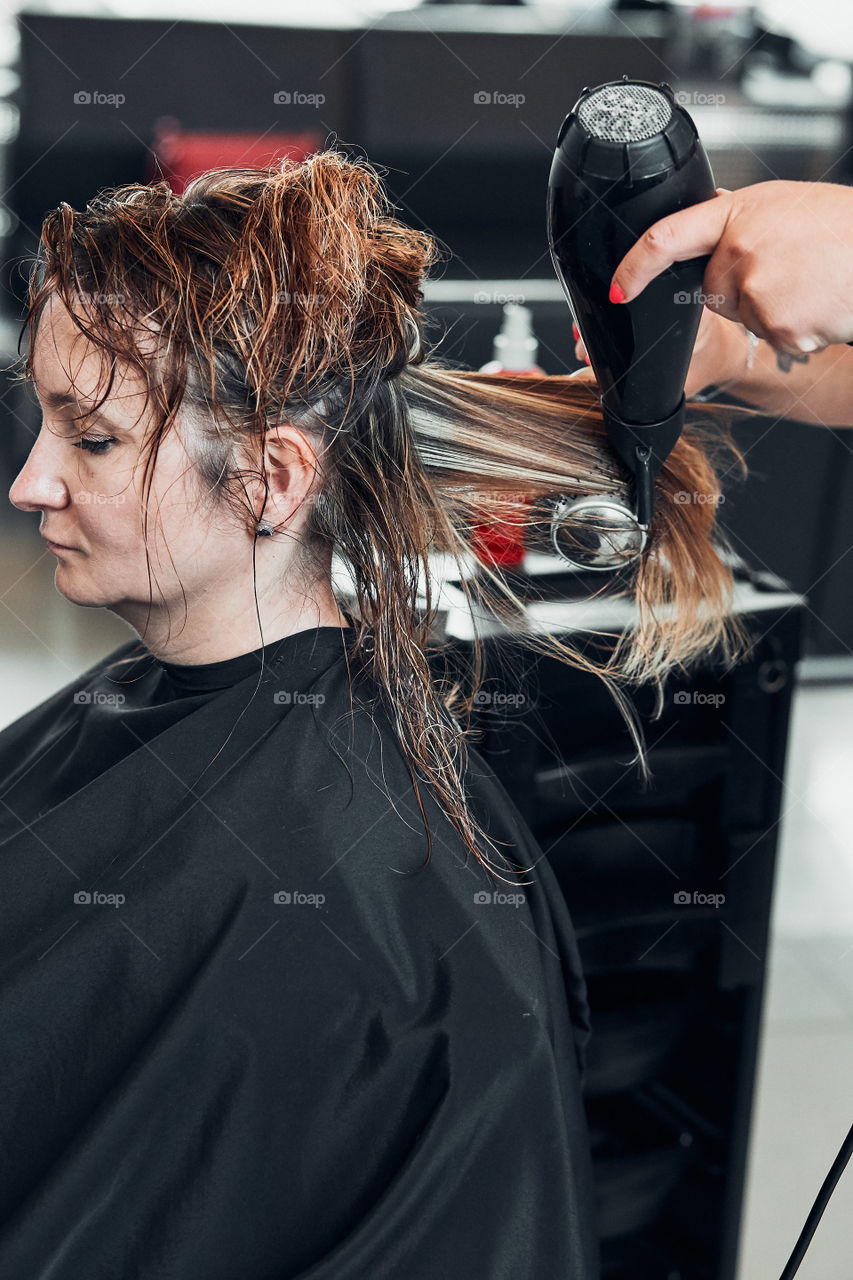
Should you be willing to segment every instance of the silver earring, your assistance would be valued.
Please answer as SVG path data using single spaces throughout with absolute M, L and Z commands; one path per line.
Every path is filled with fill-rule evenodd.
M 255 537 L 265 537 L 273 535 L 274 530 L 266 521 L 260 521 L 257 526 Z

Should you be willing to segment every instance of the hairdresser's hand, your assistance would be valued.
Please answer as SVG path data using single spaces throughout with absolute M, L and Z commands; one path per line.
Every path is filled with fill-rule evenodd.
M 645 232 L 618 265 L 611 282 L 625 294 L 624 301 L 632 301 L 654 277 L 673 263 L 710 253 L 703 283 L 706 308 L 733 321 L 738 321 L 777 350 L 795 354 L 853 341 L 853 188 L 832 183 L 772 180 L 731 191 L 718 187 L 715 197 L 662 218 Z
M 706 305 L 703 309 L 685 384 L 685 398 L 689 400 L 710 384 L 721 385 L 733 376 L 733 369 L 738 361 L 744 359 L 741 350 L 746 341 L 742 329 L 709 310 Z M 578 338 L 575 348 L 576 358 L 589 362 L 584 343 Z M 593 379 L 595 375 L 589 367 L 570 375 L 581 380 Z

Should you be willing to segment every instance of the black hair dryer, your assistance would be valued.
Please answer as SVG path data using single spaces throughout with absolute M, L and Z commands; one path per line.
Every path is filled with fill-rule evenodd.
M 631 80 L 627 77 L 584 90 L 560 128 L 548 184 L 547 215 L 549 249 L 599 385 L 604 420 L 612 445 L 635 478 L 636 522 L 642 531 L 641 550 L 653 515 L 654 479 L 677 440 L 684 422 L 684 387 L 704 303 L 701 291 L 709 255 L 678 262 L 655 277 L 631 303 L 613 304 L 608 298 L 612 275 L 623 257 L 648 227 L 669 214 L 715 196 L 716 188 L 710 165 L 691 117 L 677 102 L 670 84 Z M 612 566 L 603 555 L 582 567 L 611 568 L 625 562 L 624 550 Z

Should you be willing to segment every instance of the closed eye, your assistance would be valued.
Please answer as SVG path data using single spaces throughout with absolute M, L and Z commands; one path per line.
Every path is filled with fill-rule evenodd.
M 94 454 L 101 454 L 107 452 L 112 445 L 117 442 L 115 437 L 99 438 L 83 437 L 78 441 L 72 443 L 72 447 Z

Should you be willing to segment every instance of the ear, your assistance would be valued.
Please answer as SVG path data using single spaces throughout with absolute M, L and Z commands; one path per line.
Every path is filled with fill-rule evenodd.
M 263 518 L 275 526 L 287 521 L 293 516 L 320 478 L 320 470 L 315 450 L 308 435 L 285 421 L 271 429 L 266 435 L 265 462 L 269 491 Z M 263 489 L 260 485 L 260 500 L 256 509 L 259 513 L 263 498 Z

